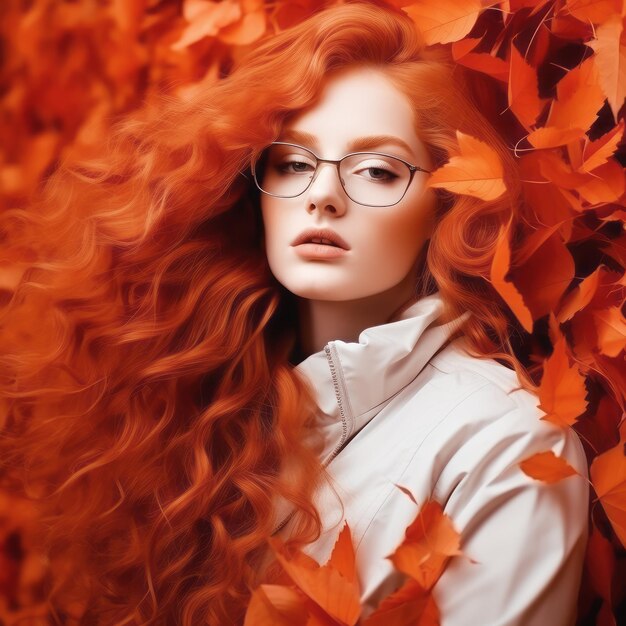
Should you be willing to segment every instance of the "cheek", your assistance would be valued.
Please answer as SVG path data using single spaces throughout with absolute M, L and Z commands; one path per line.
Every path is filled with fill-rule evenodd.
M 422 205 L 378 221 L 369 231 L 370 251 L 369 259 L 371 264 L 386 268 L 390 271 L 395 270 L 399 274 L 409 271 L 423 247 L 426 240 L 431 234 L 433 209 L 430 202 Z

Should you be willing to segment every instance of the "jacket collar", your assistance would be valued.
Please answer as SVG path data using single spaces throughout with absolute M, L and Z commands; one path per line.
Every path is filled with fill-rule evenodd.
M 322 350 L 309 356 L 294 368 L 310 383 L 319 409 L 315 435 L 320 437 L 321 459 L 326 466 L 350 439 L 370 421 L 405 387 L 419 374 L 433 356 L 448 343 L 461 323 L 469 317 L 469 311 L 446 324 L 441 324 L 444 302 L 438 292 L 420 299 L 406 307 L 389 322 L 362 330 L 358 342 L 330 341 Z

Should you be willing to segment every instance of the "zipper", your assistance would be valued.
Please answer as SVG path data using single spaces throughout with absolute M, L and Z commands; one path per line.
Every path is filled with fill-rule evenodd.
M 331 340 L 324 348 L 328 362 L 336 398 L 340 413 L 342 429 L 340 440 L 331 453 L 327 461 L 323 462 L 323 467 L 328 466 L 341 450 L 345 444 L 348 437 L 348 425 L 343 403 L 343 397 L 347 397 L 345 387 L 344 381 L 338 373 L 335 363 L 339 361 L 333 342 Z M 282 529 L 291 519 L 296 511 L 292 510 L 272 532 L 272 536 Z M 335 358 L 335 362 L 333 360 L 333 355 Z
M 328 459 L 324 464 L 324 468 L 334 459 L 343 447 L 346 442 L 348 435 L 348 426 L 342 399 L 346 394 L 344 382 L 338 374 L 337 369 L 333 360 L 334 355 L 335 361 L 339 361 L 333 342 L 329 342 L 324 348 L 329 365 L 336 398 L 340 413 L 342 429 L 340 440 L 331 453 Z

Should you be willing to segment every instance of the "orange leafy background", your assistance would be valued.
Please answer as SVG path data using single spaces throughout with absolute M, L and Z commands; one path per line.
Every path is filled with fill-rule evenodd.
M 501 235 L 489 279 L 532 337 L 530 354 L 521 355 L 529 364 L 542 365 L 540 404 L 547 420 L 578 432 L 588 455 L 592 488 L 590 537 L 579 605 L 579 626 L 626 624 L 626 428 L 624 424 L 626 388 L 624 307 L 626 278 L 624 99 L 626 94 L 626 3 L 622 0 L 505 0 L 497 3 L 474 0 L 387 0 L 413 18 L 429 46 L 448 46 L 456 63 L 491 95 L 479 104 L 518 157 L 525 199 L 534 217 L 530 223 L 512 224 Z M 290 26 L 336 1 L 308 0 L 4 0 L 0 5 L 0 209 L 24 203 L 62 158 L 77 158 L 102 142 L 111 123 L 120 115 L 142 107 L 148 116 L 158 116 L 155 95 L 164 92 L 184 100 L 200 86 L 217 81 L 230 72 L 233 62 L 259 38 Z M 0 617 L 10 624 L 26 609 L 41 606 L 47 565 L 32 546 L 33 512 L 26 504 L 0 492 Z M 309 623 L 350 623 L 360 609 L 354 607 L 355 581 L 347 528 L 327 567 L 283 556 L 285 571 L 299 571 L 299 584 L 266 585 L 254 594 L 251 610 L 261 611 L 279 602 L 295 622 L 306 617 L 312 596 L 302 588 L 302 576 L 315 579 L 316 594 L 339 576 L 344 583 L 348 615 L 340 622 L 325 622 L 323 613 Z M 458 132 L 458 152 L 429 179 L 432 186 L 489 199 L 506 192 L 498 160 L 487 144 Z M 408 538 L 393 556 L 394 565 L 409 576 L 409 582 L 370 618 L 372 624 L 401 624 L 401 611 L 414 611 L 422 624 L 436 618 L 436 609 L 419 589 L 427 588 L 417 540 L 412 543 Z M 521 468 L 533 478 L 550 482 L 568 478 L 573 472 L 562 459 L 543 452 L 523 462 Z

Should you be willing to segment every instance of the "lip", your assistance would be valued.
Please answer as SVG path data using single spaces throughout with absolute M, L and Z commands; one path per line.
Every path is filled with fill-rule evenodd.
M 310 243 L 303 243 L 295 246 L 296 253 L 300 256 L 307 259 L 329 259 L 341 257 L 347 254 L 347 250 L 339 247 L 326 244 Z
M 303 245 L 333 248 L 335 247 L 328 244 L 318 244 L 311 241 L 314 238 L 327 239 L 333 242 L 338 248 L 346 251 L 350 249 L 350 247 L 340 235 L 331 229 L 307 229 L 298 235 L 291 244 L 293 247 Z

